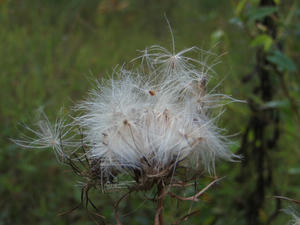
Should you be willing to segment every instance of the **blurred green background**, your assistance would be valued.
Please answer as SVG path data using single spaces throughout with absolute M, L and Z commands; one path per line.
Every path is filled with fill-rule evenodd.
M 124 63 L 138 56 L 138 51 L 153 44 L 160 44 L 168 48 L 171 44 L 170 34 L 164 16 L 164 12 L 172 24 L 177 50 L 193 46 L 197 46 L 206 50 L 212 50 L 219 55 L 228 53 L 221 57 L 222 62 L 215 67 L 217 74 L 212 78 L 211 86 L 225 78 L 220 91 L 239 99 L 256 99 L 252 91 L 258 81 L 243 82 L 244 77 L 251 73 L 256 66 L 256 52 L 258 48 L 268 51 L 273 42 L 268 37 L 259 35 L 251 21 L 270 14 L 251 14 L 260 1 L 252 0 L 247 1 L 191 0 L 187 1 L 161 0 L 32 0 L 0 0 L 0 168 L 0 224 L 43 224 L 95 224 L 88 212 L 82 208 L 62 216 L 57 214 L 71 209 L 80 202 L 80 188 L 76 186 L 78 180 L 65 165 L 59 165 L 51 151 L 25 150 L 13 144 L 8 138 L 19 136 L 18 123 L 23 122 L 31 124 L 35 110 L 42 107 L 50 118 L 54 119 L 58 110 L 63 106 L 67 109 L 77 102 L 86 97 L 95 79 L 109 75 L 115 65 Z M 280 113 L 280 138 L 276 149 L 271 152 L 273 176 L 272 186 L 266 191 L 264 207 L 259 211 L 259 221 L 263 225 L 276 208 L 271 189 L 276 187 L 277 194 L 300 200 L 300 152 L 300 122 L 292 109 L 285 92 L 279 84 L 281 80 L 273 76 L 275 98 L 263 106 L 276 108 Z M 248 224 L 244 209 L 238 204 L 254 185 L 252 178 L 245 178 L 242 185 L 236 179 L 242 166 L 238 163 L 223 163 L 217 167 L 217 175 L 226 177 L 218 188 L 213 189 L 206 194 L 204 200 L 191 206 L 202 211 L 181 224 Z M 299 23 L 300 7 L 297 1 L 280 1 L 275 1 L 278 17 L 276 21 L 280 33 L 278 37 L 283 44 L 281 59 L 272 57 L 284 76 L 289 93 L 299 110 L 300 90 L 300 79 L 298 67 L 300 27 Z M 135 195 L 120 205 L 123 224 L 153 224 L 155 204 L 144 200 L 143 195 Z M 237 134 L 232 138 L 236 143 L 231 150 L 237 152 L 251 112 L 247 104 L 236 103 L 228 106 L 219 125 L 227 128 L 227 134 Z M 94 202 L 105 217 L 113 223 L 113 203 L 118 198 L 113 195 L 106 195 L 93 191 L 91 195 Z M 191 203 L 180 203 L 169 199 L 164 211 L 166 224 L 170 224 L 188 211 Z M 279 212 L 271 224 L 284 224 L 290 219 L 286 214 Z M 293 204 L 285 201 L 279 207 L 284 208 Z

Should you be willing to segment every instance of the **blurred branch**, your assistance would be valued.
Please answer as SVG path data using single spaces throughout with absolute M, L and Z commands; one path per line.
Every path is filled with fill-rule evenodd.
M 185 221 L 189 218 L 188 217 L 198 214 L 200 211 L 201 210 L 196 210 L 192 212 L 187 214 L 188 215 L 186 215 L 182 217 L 178 220 L 175 222 L 171 224 L 173 225 L 177 225 L 184 221 Z
M 286 197 L 282 196 L 272 196 L 275 198 L 288 201 L 292 202 L 298 205 L 300 205 L 300 201 Z

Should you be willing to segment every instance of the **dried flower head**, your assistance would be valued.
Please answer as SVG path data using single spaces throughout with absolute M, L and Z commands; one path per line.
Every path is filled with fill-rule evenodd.
M 145 70 L 126 70 L 121 66 L 109 80 L 98 82 L 96 89 L 90 93 L 89 98 L 75 107 L 80 112 L 80 116 L 75 117 L 75 123 L 65 125 L 63 120 L 57 120 L 52 127 L 48 119 L 43 113 L 43 119 L 37 123 L 37 130 L 25 127 L 36 136 L 14 141 L 18 145 L 28 148 L 43 148 L 52 147 L 60 157 L 67 155 L 62 146 L 75 146 L 69 134 L 71 128 L 78 126 L 82 133 L 82 143 L 87 149 L 83 156 L 90 160 L 98 163 L 95 165 L 101 169 L 101 176 L 110 177 L 122 173 L 137 176 L 157 176 L 163 172 L 169 175 L 180 164 L 196 170 L 204 169 L 210 173 L 214 173 L 216 159 L 222 159 L 233 161 L 239 158 L 228 150 L 228 140 L 221 133 L 221 129 L 215 126 L 216 117 L 210 118 L 209 110 L 221 106 L 224 98 L 233 99 L 225 95 L 206 91 L 207 82 L 209 75 L 202 67 L 208 67 L 199 61 L 182 55 L 187 52 L 198 49 L 194 47 L 175 53 L 175 46 L 172 53 L 157 45 L 143 51 L 142 60 L 147 62 L 141 65 L 148 67 L 149 74 L 145 74 Z
M 77 108 L 84 111 L 76 120 L 78 124 L 83 130 L 85 138 L 83 143 L 91 149 L 87 155 L 91 158 L 101 160 L 101 166 L 106 171 L 113 170 L 127 173 L 132 170 L 138 170 L 144 173 L 159 173 L 174 164 L 187 160 L 194 161 L 189 166 L 194 167 L 202 165 L 210 172 L 214 170 L 215 159 L 222 158 L 230 161 L 236 157 L 228 149 L 226 138 L 219 134 L 219 130 L 214 124 L 214 119 L 210 119 L 204 114 L 197 110 L 203 102 L 194 101 L 183 96 L 180 90 L 176 93 L 164 89 L 165 85 L 152 87 L 143 81 L 141 76 L 133 76 L 130 72 L 120 69 L 117 80 L 111 78 L 108 85 L 99 85 L 98 89 L 92 93 L 89 99 L 81 103 Z
M 100 187 L 102 191 L 126 187 L 132 190 L 148 190 L 157 185 L 160 196 L 168 193 L 173 197 L 180 198 L 173 193 L 166 191 L 164 187 L 170 187 L 174 185 L 185 186 L 185 182 L 206 171 L 211 174 L 215 174 L 215 162 L 219 159 L 234 161 L 240 158 L 228 150 L 229 140 L 222 134 L 222 130 L 216 126 L 216 121 L 222 113 L 213 114 L 214 109 L 224 105 L 224 99 L 230 102 L 236 100 L 223 94 L 216 94 L 214 89 L 207 92 L 207 86 L 212 68 L 202 61 L 185 55 L 192 51 L 200 51 L 197 47 L 192 47 L 176 53 L 174 40 L 172 35 L 173 50 L 169 51 L 159 46 L 155 45 L 143 51 L 141 56 L 134 60 L 141 59 L 141 68 L 134 70 L 127 70 L 122 67 L 116 70 L 110 79 L 98 82 L 95 90 L 91 91 L 89 97 L 75 107 L 78 116 L 73 117 L 74 121 L 66 125 L 63 120 L 58 120 L 52 126 L 46 116 L 37 125 L 37 130 L 26 127 L 35 137 L 26 137 L 22 140 L 15 140 L 16 144 L 28 148 L 53 148 L 58 156 L 70 165 L 76 173 L 86 179 L 86 185 L 83 186 L 83 190 L 87 191 L 92 187 Z M 81 136 L 81 148 L 83 153 L 79 155 L 77 142 L 70 139 L 78 134 L 79 129 Z M 185 198 L 196 202 L 198 196 L 204 192 L 200 192 L 194 198 Z M 66 152 L 64 147 L 73 147 L 74 151 Z M 125 175 L 126 179 L 119 179 Z

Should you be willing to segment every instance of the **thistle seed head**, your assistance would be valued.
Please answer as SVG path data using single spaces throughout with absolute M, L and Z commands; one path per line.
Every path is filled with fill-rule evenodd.
M 102 186 L 111 184 L 116 177 L 123 174 L 131 175 L 140 187 L 151 186 L 158 179 L 170 180 L 176 173 L 177 166 L 199 171 L 205 170 L 210 173 L 215 173 L 215 160 L 220 159 L 232 161 L 240 158 L 228 150 L 229 141 L 222 134 L 222 130 L 216 126 L 216 121 L 221 115 L 211 116 L 214 109 L 224 105 L 224 100 L 235 101 L 235 99 L 222 94 L 216 94 L 215 90 L 207 91 L 207 86 L 212 68 L 204 62 L 187 56 L 191 52 L 200 52 L 195 46 L 176 53 L 173 41 L 173 52 L 162 47 L 155 45 L 142 51 L 142 55 L 138 58 L 142 60 L 141 68 L 137 70 L 126 70 L 121 66 L 109 80 L 98 82 L 96 89 L 90 92 L 90 96 L 75 107 L 79 115 L 75 117 L 73 123 L 66 125 L 63 120 L 57 120 L 52 126 L 46 116 L 37 125 L 37 131 L 27 127 L 36 137 L 27 137 L 22 140 L 15 140 L 16 144 L 28 148 L 54 148 L 57 155 L 70 159 L 77 148 L 76 142 L 71 140 L 75 135 L 69 135 L 70 130 L 80 130 L 82 135 L 81 142 L 84 153 L 81 157 L 77 157 L 73 160 L 86 159 L 91 169 L 88 173 L 91 180 L 99 179 Z M 64 146 L 76 148 L 71 154 L 66 152 Z

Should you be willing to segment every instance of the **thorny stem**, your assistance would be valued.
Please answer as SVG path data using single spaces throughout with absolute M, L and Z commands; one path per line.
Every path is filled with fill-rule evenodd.
M 278 148 L 278 141 L 280 137 L 280 129 L 281 122 L 280 113 L 277 108 L 270 108 L 264 109 L 253 104 L 253 98 L 249 98 L 249 106 L 251 111 L 251 115 L 247 125 L 246 130 L 243 136 L 239 153 L 244 156 L 241 172 L 237 179 L 241 185 L 247 179 L 254 179 L 255 185 L 252 190 L 243 194 L 242 198 L 236 202 L 238 208 L 243 208 L 245 212 L 245 217 L 248 225 L 255 225 L 260 224 L 260 213 L 264 206 L 266 195 L 268 191 L 277 192 L 276 188 L 273 184 L 274 180 L 272 160 L 272 152 Z M 272 73 L 276 72 L 273 68 L 269 68 L 271 64 L 268 60 L 268 54 L 262 48 L 258 48 L 256 52 L 256 75 L 259 81 L 258 86 L 253 87 L 253 95 L 257 96 L 263 103 L 275 100 L 276 89 L 278 85 L 274 83 Z M 282 43 L 277 41 L 279 40 L 278 33 L 278 24 L 276 21 L 278 17 L 277 12 L 271 15 L 265 16 L 262 21 L 255 20 L 265 27 L 265 33 L 271 36 L 274 41 L 278 50 L 282 50 Z M 273 0 L 260 0 L 257 7 L 272 7 L 277 4 Z M 268 224 L 277 215 L 278 207 L 276 206 L 275 211 L 268 220 Z M 260 31 L 259 34 L 264 33 Z M 280 73 L 279 77 L 283 75 Z

